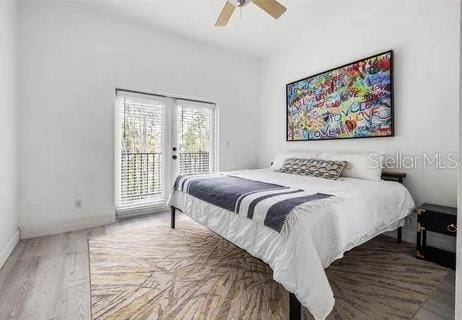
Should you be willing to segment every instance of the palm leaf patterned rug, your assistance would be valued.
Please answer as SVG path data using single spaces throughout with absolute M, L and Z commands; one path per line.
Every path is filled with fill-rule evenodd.
M 196 319 L 288 319 L 288 294 L 284 288 L 273 280 L 271 269 L 264 263 L 203 227 L 191 221 L 184 221 L 173 231 L 168 225 L 152 224 L 130 230 L 116 231 L 89 239 L 92 309 L 93 320 L 112 319 L 129 320 Z M 336 306 L 328 319 L 411 319 L 421 305 L 425 302 L 447 273 L 446 269 L 427 262 L 415 259 L 413 247 L 408 244 L 397 244 L 392 238 L 380 236 L 354 249 L 327 269 L 327 274 L 336 299 Z M 308 311 L 303 309 L 304 319 L 312 319 Z

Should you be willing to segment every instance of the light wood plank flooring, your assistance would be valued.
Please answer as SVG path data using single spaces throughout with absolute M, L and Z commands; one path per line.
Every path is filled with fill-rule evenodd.
M 44 320 L 78 319 L 87 320 L 91 318 L 88 244 L 87 239 L 92 236 L 104 234 L 116 228 L 119 231 L 128 230 L 139 225 L 163 223 L 168 224 L 170 217 L 167 213 L 146 216 L 122 220 L 112 225 L 55 235 L 20 241 L 4 266 L 0 271 L 0 319 L 5 320 L 13 319 Z M 455 273 L 451 270 L 448 275 L 416 314 L 414 319 L 423 320 L 454 319 L 455 281 Z M 180 215 L 176 217 L 179 223 L 188 217 Z

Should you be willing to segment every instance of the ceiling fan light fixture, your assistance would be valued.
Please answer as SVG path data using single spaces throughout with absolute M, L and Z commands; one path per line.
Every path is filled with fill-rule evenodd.
M 251 1 L 249 0 L 235 0 L 237 6 L 239 7 L 243 7 L 249 3 Z
M 276 0 L 225 0 L 225 4 L 214 26 L 223 27 L 227 25 L 236 7 L 240 8 L 247 5 L 248 3 L 252 2 L 261 9 L 263 10 L 274 18 L 277 19 L 288 9 Z

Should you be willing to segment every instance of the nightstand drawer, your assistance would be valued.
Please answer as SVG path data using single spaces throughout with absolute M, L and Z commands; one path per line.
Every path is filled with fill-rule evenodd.
M 452 236 L 456 236 L 457 234 L 456 230 L 457 222 L 456 216 L 447 214 L 428 212 L 428 211 L 424 213 L 426 214 L 422 214 L 419 219 L 422 227 L 424 227 L 427 231 L 431 231 Z

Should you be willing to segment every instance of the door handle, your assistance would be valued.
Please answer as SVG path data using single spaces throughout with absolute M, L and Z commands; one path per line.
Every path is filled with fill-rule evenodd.
M 455 233 L 457 231 L 457 227 L 453 224 L 451 224 L 447 226 L 447 230 L 450 232 Z
M 172 157 L 173 160 L 176 160 L 177 158 L 176 154 L 175 156 L 174 154 Z

